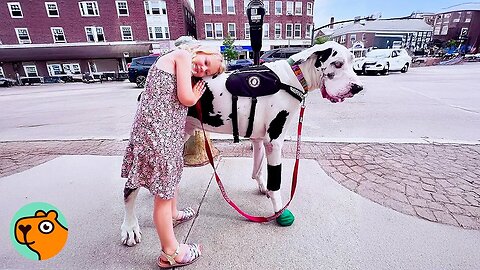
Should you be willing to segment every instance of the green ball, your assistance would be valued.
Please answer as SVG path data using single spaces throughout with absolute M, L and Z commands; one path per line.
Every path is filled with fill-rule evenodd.
M 283 213 L 278 217 L 276 218 L 276 222 L 281 226 L 288 226 L 292 225 L 295 219 L 294 215 L 287 209 L 285 209 Z

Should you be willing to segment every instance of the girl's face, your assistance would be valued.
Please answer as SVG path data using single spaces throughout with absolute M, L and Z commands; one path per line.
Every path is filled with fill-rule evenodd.
M 220 69 L 222 62 L 220 56 L 219 56 L 215 54 L 207 54 L 199 52 L 192 59 L 192 75 L 195 77 L 199 77 L 210 76 L 218 73 Z

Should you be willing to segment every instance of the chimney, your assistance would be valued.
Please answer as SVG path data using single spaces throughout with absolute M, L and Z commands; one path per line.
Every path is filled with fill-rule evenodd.
M 330 18 L 330 22 L 331 26 L 330 24 L 330 29 L 331 29 L 335 28 L 333 26 L 334 21 L 334 17 L 332 17 Z

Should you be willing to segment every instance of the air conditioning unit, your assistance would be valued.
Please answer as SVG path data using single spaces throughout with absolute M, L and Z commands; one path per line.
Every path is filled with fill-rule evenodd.
M 291 16 L 293 15 L 293 13 L 289 11 L 288 12 L 287 10 L 286 15 Z

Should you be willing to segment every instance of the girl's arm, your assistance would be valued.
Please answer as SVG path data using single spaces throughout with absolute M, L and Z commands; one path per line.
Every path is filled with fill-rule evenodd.
M 203 93 L 204 83 L 205 82 L 201 81 L 192 88 L 191 75 L 192 77 L 192 56 L 188 51 L 184 50 L 178 50 L 174 52 L 176 54 L 174 58 L 175 64 L 175 71 L 177 79 L 177 95 L 180 102 L 184 105 L 189 107 L 195 105 Z

